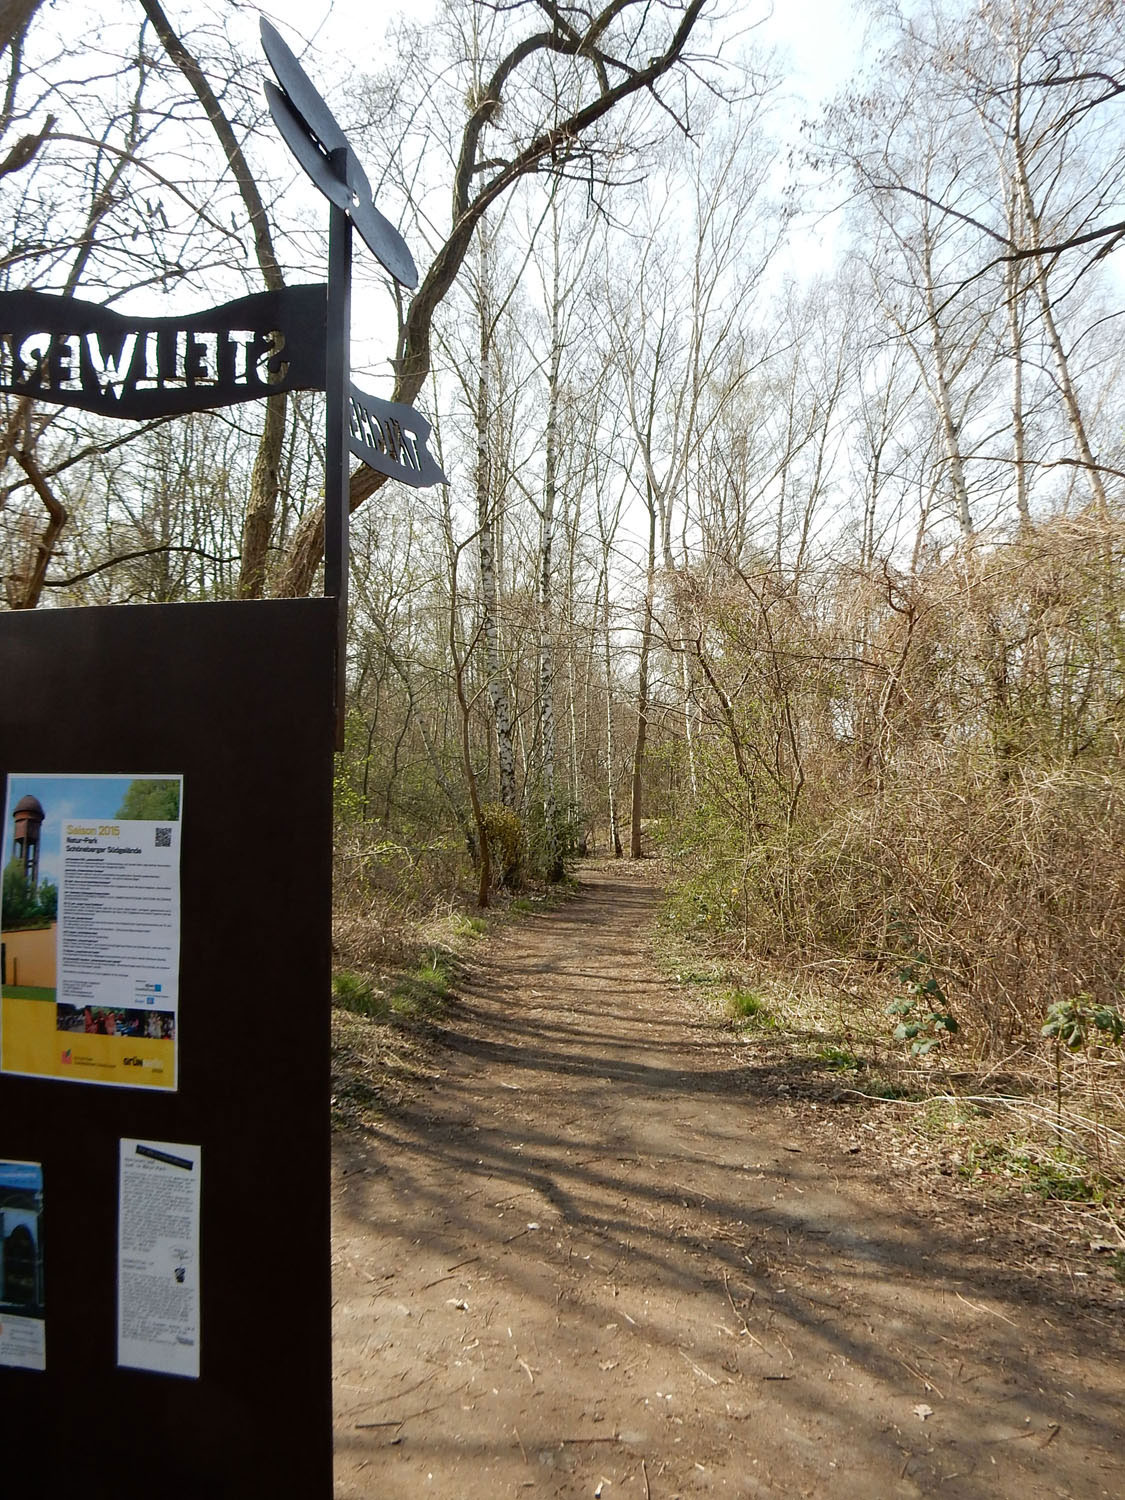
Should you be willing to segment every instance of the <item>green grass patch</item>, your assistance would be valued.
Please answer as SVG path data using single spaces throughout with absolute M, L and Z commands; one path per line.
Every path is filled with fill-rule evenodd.
M 340 1008 L 355 1014 L 376 1018 L 384 1017 L 389 1013 L 390 1003 L 386 995 L 375 986 L 374 982 L 369 976 L 349 971 L 341 971 L 333 976 L 332 985 L 333 1002 Z
M 449 996 L 455 971 L 453 961 L 437 950 L 430 950 L 414 968 L 399 974 L 387 989 L 383 989 L 368 975 L 350 971 L 341 971 L 334 975 L 332 983 L 333 1002 L 339 1009 L 378 1020 L 385 1020 L 393 1016 L 404 1018 L 433 1014 Z
M 739 1025 L 761 1029 L 773 1029 L 778 1025 L 778 1021 L 765 1000 L 760 994 L 753 990 L 733 989 L 727 993 L 724 1003 L 725 1012 Z
M 863 1070 L 865 1066 L 864 1060 L 849 1050 L 832 1045 L 825 1045 L 815 1055 L 815 1060 L 825 1069 L 835 1072 L 858 1072 Z
M 4 985 L 2 992 L 3 998 L 30 1000 L 54 1003 L 56 999 L 56 989 L 52 987 L 45 987 L 10 985 Z
M 723 973 L 718 967 L 700 968 L 687 967 L 677 969 L 674 976 L 676 983 L 683 986 L 698 987 L 704 987 L 717 985 L 723 982 Z
M 967 1101 L 954 1098 L 935 1098 L 927 1101 L 923 1107 L 914 1114 L 912 1121 L 913 1128 L 920 1134 L 941 1137 L 950 1132 L 962 1132 L 983 1118 L 983 1112 L 978 1106 Z
M 453 930 L 459 936 L 478 937 L 487 934 L 489 927 L 487 918 L 479 916 L 473 916 L 463 913 L 457 913 L 453 920 Z
M 871 1097 L 890 1101 L 897 1100 L 915 1100 L 920 1097 L 916 1090 L 911 1089 L 891 1080 L 879 1075 L 875 1075 L 866 1080 L 863 1093 Z
M 965 1177 L 985 1176 L 1003 1178 L 1048 1200 L 1088 1203 L 1103 1203 L 1111 1186 L 1097 1174 L 1091 1172 L 1062 1152 L 1045 1149 L 1039 1150 L 1024 1144 L 1007 1144 L 999 1142 L 970 1143 L 959 1171 Z
M 391 991 L 390 1004 L 395 1013 L 406 1016 L 430 1014 L 439 1009 L 450 993 L 454 972 L 453 964 L 446 956 L 436 951 L 431 951 L 414 969 L 401 975 L 396 981 Z

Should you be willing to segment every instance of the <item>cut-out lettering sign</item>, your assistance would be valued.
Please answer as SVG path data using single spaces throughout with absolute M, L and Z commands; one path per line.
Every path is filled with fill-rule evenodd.
M 354 456 L 376 471 L 415 487 L 424 487 L 448 481 L 426 446 L 432 425 L 410 405 L 381 400 L 363 392 L 351 383 L 349 394 L 349 449 Z
M 202 312 L 175 317 L 143 318 L 75 299 L 33 291 L 0 293 L 0 389 L 117 418 L 144 419 L 218 407 L 298 389 L 325 388 L 326 287 L 305 285 L 248 296 Z

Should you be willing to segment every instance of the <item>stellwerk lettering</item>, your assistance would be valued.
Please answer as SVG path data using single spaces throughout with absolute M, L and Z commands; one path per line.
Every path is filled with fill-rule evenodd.
M 147 319 L 119 313 L 95 304 L 39 292 L 0 292 L 0 390 L 121 418 L 142 419 L 222 406 L 292 390 L 325 388 L 326 288 L 321 284 L 251 295 L 192 315 Z
M 409 405 L 385 401 L 366 394 L 351 383 L 349 407 L 350 450 L 355 457 L 377 471 L 414 487 L 425 487 L 448 481 L 425 445 L 432 429 L 430 423 Z

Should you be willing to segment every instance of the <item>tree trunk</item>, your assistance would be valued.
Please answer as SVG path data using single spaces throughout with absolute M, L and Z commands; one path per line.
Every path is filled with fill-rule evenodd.
M 615 749 L 613 729 L 612 661 L 610 627 L 610 594 L 607 545 L 603 560 L 603 576 L 605 592 L 603 641 L 606 702 L 606 771 L 608 814 L 610 838 L 615 858 L 621 858 L 623 853 L 618 818 L 615 783 Z
M 280 490 L 280 474 L 289 399 L 284 395 L 274 395 L 266 400 L 264 425 L 253 467 L 241 541 L 240 568 L 237 590 L 239 599 L 261 598 L 265 591 L 267 571 L 266 564 Z
M 195 93 L 224 152 L 249 219 L 256 259 L 267 291 L 283 289 L 284 279 L 272 242 L 268 217 L 257 185 L 233 129 L 201 66 L 173 29 L 157 0 L 140 0 L 170 59 L 176 64 Z M 239 598 L 257 598 L 264 592 L 267 555 L 277 504 L 288 397 L 280 395 L 268 398 L 264 424 L 253 469 L 242 536 L 240 574 L 237 589 Z
M 646 490 L 649 515 L 649 540 L 645 597 L 638 679 L 638 697 L 637 726 L 632 765 L 631 790 L 631 827 L 630 858 L 637 859 L 642 857 L 642 830 L 643 780 L 649 709 L 649 668 L 652 640 L 656 566 L 656 504 L 650 487 Z
M 551 297 L 551 344 L 548 375 L 548 405 L 545 444 L 545 470 L 539 565 L 539 697 L 545 856 L 545 873 L 549 881 L 558 883 L 564 876 L 563 853 L 559 836 L 556 777 L 556 733 L 554 711 L 555 663 L 552 610 L 552 572 L 558 472 L 558 419 L 561 340 L 559 321 L 559 242 L 556 216 Z
M 478 546 L 482 591 L 483 624 L 489 697 L 492 708 L 498 755 L 500 801 L 507 808 L 514 809 L 516 804 L 515 767 L 510 714 L 500 653 L 497 582 L 493 525 L 494 501 L 489 436 L 491 404 L 490 389 L 493 322 L 490 295 L 490 273 L 487 242 L 482 224 L 480 243 L 478 314 L 479 324 L 479 360 L 476 409 L 476 469 L 475 473 L 478 529 Z
M 1033 275 L 1048 340 L 1056 366 L 1062 398 L 1078 455 L 1087 472 L 1098 516 L 1104 521 L 1108 515 L 1107 495 L 1088 438 L 1077 394 L 1070 373 L 1068 360 L 1055 320 L 1046 267 L 1042 255 L 1036 254 L 1031 260 Z M 1020 124 L 1021 82 L 1017 73 L 1013 114 L 1015 123 L 1012 131 L 1017 183 L 1023 215 L 1031 235 L 1032 247 L 1038 247 L 1043 243 L 1040 220 L 1037 212 L 1027 169 L 1024 142 Z
M 476 833 L 478 882 L 478 906 L 483 909 L 489 907 L 492 881 L 491 858 L 484 814 L 471 752 L 471 706 L 465 687 L 465 673 L 472 646 L 462 655 L 457 642 L 459 549 L 454 540 L 448 486 L 442 486 L 443 517 L 448 555 L 450 584 L 447 643 L 453 670 L 455 692 L 459 713 L 459 739 L 463 771 Z
M 1023 391 L 1023 348 L 1021 310 L 1022 296 L 1020 263 L 1011 259 L 1005 266 L 1005 288 L 1012 362 L 1011 412 L 1012 424 L 1013 457 L 1016 473 L 1016 505 L 1021 529 L 1029 529 L 1031 522 L 1029 507 Z M 1019 242 L 1020 219 L 1018 193 L 1014 189 L 1007 194 L 1009 240 L 1014 244 Z
M 967 540 L 971 539 L 974 533 L 960 440 L 959 426 L 955 418 L 948 369 L 948 356 L 936 308 L 930 248 L 928 240 L 922 257 L 925 277 L 924 290 L 933 361 L 933 380 L 927 384 L 938 415 L 949 468 L 952 488 L 961 534 Z

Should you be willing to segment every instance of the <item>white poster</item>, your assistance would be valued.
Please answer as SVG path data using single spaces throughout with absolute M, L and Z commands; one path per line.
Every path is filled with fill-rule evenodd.
M 200 1342 L 200 1203 L 201 1146 L 122 1139 L 120 1145 L 118 1236 L 118 1318 L 117 1365 L 192 1378 L 199 1378 Z
M 3 909 L 4 967 L 0 1014 L 0 1070 L 80 1082 L 166 1089 L 177 1088 L 182 776 L 40 775 L 27 773 L 8 777 L 5 817 Z
M 43 1175 L 40 1163 L 0 1160 L 0 1365 L 43 1371 L 45 1367 L 45 1298 L 42 1233 Z

